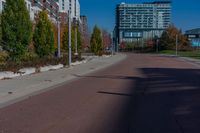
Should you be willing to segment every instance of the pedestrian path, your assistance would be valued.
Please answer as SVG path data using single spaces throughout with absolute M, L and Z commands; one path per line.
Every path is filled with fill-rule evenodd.
M 104 68 L 114 64 L 126 58 L 126 54 L 116 54 L 116 55 L 109 57 L 95 57 L 94 59 L 90 58 L 90 59 L 91 60 L 86 63 L 75 66 L 69 68 L 65 68 L 58 70 L 45 72 L 19 77 L 17 77 L 13 79 L 4 80 L 0 80 L 0 108 L 1 108 L 6 106 L 28 98 L 34 95 L 36 95 L 51 89 L 64 83 L 77 79 L 77 75 L 84 75 Z

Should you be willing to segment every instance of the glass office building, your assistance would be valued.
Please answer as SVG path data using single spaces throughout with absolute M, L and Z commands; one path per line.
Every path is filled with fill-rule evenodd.
M 171 1 L 167 0 L 159 0 L 161 1 L 147 2 L 140 4 L 130 4 L 122 3 L 117 5 L 116 10 L 116 24 L 114 32 L 115 32 L 115 40 L 117 44 L 119 44 L 123 42 L 132 42 L 140 40 L 144 41 L 150 39 L 157 37 L 160 37 L 163 31 L 170 25 L 171 21 Z
M 200 28 L 196 28 L 198 29 L 187 30 L 185 33 L 185 34 L 191 43 L 192 46 L 195 47 L 200 47 Z

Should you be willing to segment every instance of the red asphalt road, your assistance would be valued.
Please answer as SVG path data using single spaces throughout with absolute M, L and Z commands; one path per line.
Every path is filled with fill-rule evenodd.
M 55 88 L 55 89 L 49 91 L 1 109 L 0 110 L 0 133 L 200 133 L 200 71 L 198 67 L 189 63 L 184 62 L 172 57 L 164 57 L 152 55 L 138 54 L 128 54 L 127 59 L 110 67 L 89 75 L 83 76 L 77 75 L 78 79 Z

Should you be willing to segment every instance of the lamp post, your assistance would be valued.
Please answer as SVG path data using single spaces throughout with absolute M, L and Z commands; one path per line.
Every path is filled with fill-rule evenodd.
M 159 52 L 159 39 L 157 37 L 156 41 L 157 53 Z
M 178 35 L 176 33 L 176 57 L 178 54 Z
M 178 35 L 177 33 L 175 38 L 176 40 L 176 48 L 175 51 L 177 57 L 178 55 Z M 168 36 L 169 38 L 169 33 L 167 32 L 166 32 Z
M 57 51 L 58 49 L 57 57 L 60 58 L 61 57 L 60 46 L 60 15 L 57 19 L 57 23 L 58 33 L 58 48 Z
M 68 38 L 69 38 L 68 41 L 69 41 L 68 44 L 68 51 L 69 49 L 68 54 L 68 58 L 69 56 L 68 63 L 70 68 L 71 64 L 71 12 L 69 9 L 68 14 L 68 31 L 69 29 L 68 34 L 69 35 Z
M 114 44 L 113 41 L 114 43 L 113 39 L 114 41 L 113 36 L 113 32 L 110 33 L 111 37 L 111 41 L 112 51 L 112 57 L 114 54 Z
M 77 27 L 78 25 L 76 17 L 74 20 L 75 26 L 75 51 L 74 55 L 77 56 L 78 56 L 78 49 L 77 46 L 78 48 L 77 44 L 78 46 L 77 41 Z

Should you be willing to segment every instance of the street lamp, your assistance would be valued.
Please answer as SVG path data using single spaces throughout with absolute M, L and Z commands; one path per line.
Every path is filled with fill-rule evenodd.
M 159 50 L 159 40 L 158 36 L 155 36 L 156 46 L 156 51 L 158 54 Z
M 113 32 L 110 33 L 111 37 L 111 41 L 112 51 L 112 57 L 114 54 L 114 45 L 113 41 L 114 43 L 113 38 Z
M 69 31 L 68 35 L 68 39 L 69 37 L 68 42 L 68 51 L 69 49 L 68 54 L 68 58 L 69 56 L 68 63 L 70 68 L 71 64 L 71 12 L 69 9 L 68 14 L 68 33 Z
M 178 35 L 176 33 L 176 57 L 178 54 Z
M 176 53 L 176 56 L 178 56 L 178 35 L 177 33 L 175 38 L 176 40 L 176 51 L 175 49 Z M 168 36 L 169 37 L 170 37 L 169 34 L 169 32 L 166 32 Z
M 77 41 L 77 30 L 78 22 L 76 18 L 74 18 L 75 30 L 75 51 L 74 55 L 77 56 L 78 54 L 78 49 L 77 46 L 78 48 L 77 44 L 78 46 Z
M 61 57 L 60 46 L 60 16 L 58 16 L 57 21 L 58 35 L 58 50 L 57 57 L 60 58 Z
M 159 41 L 158 37 L 156 41 L 157 49 L 157 54 L 159 51 Z

